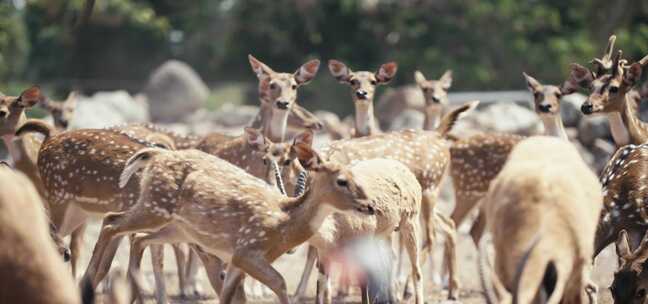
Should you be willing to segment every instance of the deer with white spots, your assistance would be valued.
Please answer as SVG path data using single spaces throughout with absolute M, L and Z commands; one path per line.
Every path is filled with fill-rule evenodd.
M 628 144 L 640 145 L 648 141 L 648 124 L 640 120 L 638 106 L 641 97 L 638 91 L 633 89 L 641 77 L 642 70 L 648 63 L 648 55 L 636 63 L 628 64 L 627 60 L 622 58 L 622 51 L 620 50 L 614 55 L 614 43 L 616 38 L 613 34 L 609 39 L 605 54 L 602 58 L 595 58 L 592 62 L 596 68 L 592 71 L 578 64 L 571 64 L 571 84 L 575 87 L 579 86 L 589 91 L 589 96 L 581 107 L 581 111 L 587 115 L 598 113 L 607 114 L 613 139 L 618 147 Z
M 159 149 L 145 149 L 135 154 L 128 162 L 120 179 L 122 185 L 128 184 L 131 175 L 143 167 L 142 190 L 138 204 L 128 212 L 113 213 L 106 218 L 91 263 L 101 261 L 111 239 L 133 232 L 154 232 L 173 224 L 180 229 L 171 230 L 180 233 L 167 234 L 163 242 L 190 242 L 230 264 L 220 299 L 220 303 L 230 303 L 235 289 L 246 274 L 262 282 L 276 293 L 281 303 L 289 303 L 284 279 L 271 265 L 272 261 L 284 253 L 309 239 L 317 230 L 327 216 L 337 210 L 355 210 L 366 215 L 375 213 L 373 193 L 367 191 L 373 178 L 390 179 L 396 175 L 395 171 L 375 173 L 355 170 L 355 166 L 346 167 L 324 160 L 307 145 L 296 146 L 299 159 L 310 172 L 309 188 L 302 196 L 295 198 L 285 197 L 264 181 L 250 175 L 243 170 L 221 159 L 196 150 L 170 151 Z
M 23 174 L 14 172 L 6 166 L 0 166 L 0 263 L 2 270 L 0 277 L 0 301 L 4 303 L 46 303 L 67 304 L 80 303 L 80 296 L 73 279 L 59 255 L 48 233 L 48 222 L 46 218 L 46 211 L 39 195 L 32 184 Z
M 352 98 L 355 108 L 355 113 L 354 128 L 352 131 L 352 137 L 359 137 L 378 134 L 381 132 L 374 115 L 374 97 L 376 89 L 379 85 L 384 85 L 390 82 L 395 76 L 398 66 L 395 62 L 391 62 L 381 65 L 377 72 L 361 71 L 354 72 L 343 63 L 336 60 L 329 60 L 328 65 L 331 74 L 341 83 L 349 85 L 352 91 Z
M 567 141 L 554 137 L 538 136 L 526 139 L 516 145 L 500 173 L 493 181 L 484 203 L 488 229 L 492 236 L 495 255 L 495 269 L 488 268 L 488 252 L 485 240 L 480 245 L 480 272 L 488 303 L 596 303 L 597 288 L 590 279 L 594 236 L 602 204 L 602 196 L 599 183 L 574 146 Z
M 268 66 L 249 54 L 248 58 L 251 66 L 259 81 L 258 89 L 261 106 L 260 112 L 252 125 L 253 128 L 260 128 L 265 136 L 274 142 L 283 142 L 288 125 L 289 117 L 294 116 L 293 120 L 307 128 L 321 129 L 321 123 L 310 113 L 296 104 L 297 94 L 297 88 L 308 83 L 315 77 L 319 69 L 320 61 L 316 59 L 308 61 L 304 64 L 294 73 L 282 73 L 276 72 Z

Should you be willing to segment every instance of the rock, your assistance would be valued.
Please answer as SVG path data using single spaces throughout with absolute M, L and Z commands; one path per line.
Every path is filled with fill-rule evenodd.
M 491 131 L 511 133 L 526 135 L 538 134 L 542 128 L 540 119 L 532 110 L 514 103 L 495 103 L 467 115 L 459 121 L 457 129 L 461 133 L 467 129 L 482 131 Z
M 587 116 L 580 120 L 578 128 L 579 130 L 579 140 L 584 146 L 589 147 L 593 146 L 596 139 L 606 139 L 611 137 L 608 119 L 604 116 L 599 115 L 595 116 Z
M 145 88 L 144 91 L 151 105 L 150 110 L 152 120 L 156 122 L 174 122 L 181 121 L 190 114 L 204 106 L 209 94 L 209 89 L 194 70 L 190 66 L 183 62 L 175 60 L 169 60 L 153 71 Z
M 607 164 L 611 157 L 616 151 L 616 146 L 612 142 L 601 139 L 595 139 L 593 146 L 589 149 L 592 153 L 594 160 L 592 166 L 596 172 L 600 174 L 600 173 L 604 168 Z
M 393 119 L 390 130 L 416 129 L 421 129 L 423 125 L 424 119 L 424 114 L 416 110 L 406 109 Z
M 409 85 L 396 88 L 389 88 L 380 96 L 376 105 L 376 110 L 375 112 L 382 130 L 386 130 L 395 129 L 392 125 L 394 121 L 401 113 L 407 109 L 422 109 L 425 104 L 425 99 L 420 89 L 415 85 Z
M 560 106 L 561 112 L 561 116 L 565 127 L 577 127 L 583 115 L 580 109 L 581 106 L 587 97 L 579 93 L 577 93 L 564 96 L 561 100 Z
M 70 128 L 74 129 L 85 128 L 100 128 L 134 122 L 145 122 L 149 120 L 148 111 L 148 105 L 144 96 L 139 95 L 134 98 L 125 91 L 111 91 L 109 92 L 98 92 L 90 97 L 80 96 L 74 116 L 70 124 Z

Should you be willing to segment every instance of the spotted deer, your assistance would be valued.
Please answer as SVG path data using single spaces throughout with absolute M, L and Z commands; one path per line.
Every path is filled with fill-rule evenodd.
M 102 129 L 90 129 L 74 130 L 56 134 L 52 126 L 39 120 L 29 120 L 18 129 L 17 134 L 21 135 L 30 132 L 41 133 L 45 138 L 38 154 L 38 168 L 49 202 L 52 221 L 58 228 L 59 235 L 66 236 L 81 229 L 89 216 L 103 215 L 107 212 L 126 210 L 136 202 L 139 194 L 139 185 L 135 180 L 122 191 L 117 184 L 119 175 L 127 158 L 137 151 L 146 147 L 161 146 L 165 147 L 174 141 L 163 134 L 150 136 L 146 139 L 138 138 L 125 131 Z M 82 248 L 78 243 L 72 252 L 72 260 L 76 261 Z M 99 277 L 103 278 L 107 273 L 100 273 Z M 148 140 L 161 140 L 154 142 Z
M 54 124 L 54 126 L 60 130 L 64 130 L 68 128 L 70 122 L 73 118 L 76 110 L 76 106 L 78 101 L 78 91 L 71 91 L 65 100 L 60 102 L 55 102 L 48 99 L 44 99 L 40 105 L 49 112 L 52 117 Z
M 648 233 L 644 234 L 642 240 L 636 239 L 631 241 L 626 230 L 621 230 L 616 241 L 616 250 L 619 257 L 620 264 L 614 275 L 614 279 L 610 288 L 614 303 L 622 303 L 637 304 L 644 303 L 648 297 L 648 279 L 646 275 L 648 272 L 648 267 L 646 261 L 648 258 Z
M 389 83 L 395 76 L 398 67 L 395 62 L 384 63 L 377 72 L 361 71 L 354 72 L 343 63 L 336 60 L 329 60 L 328 65 L 331 74 L 341 83 L 349 85 L 352 91 L 352 98 L 355 108 L 354 130 L 352 130 L 352 137 L 357 137 L 373 135 L 380 133 L 379 127 L 375 119 L 373 107 L 375 91 L 378 85 L 383 85 Z
M 640 120 L 638 110 L 638 103 L 641 98 L 639 92 L 633 89 L 636 84 L 641 78 L 642 70 L 648 63 L 648 56 L 635 63 L 629 64 L 627 60 L 622 58 L 621 49 L 614 55 L 614 45 L 616 38 L 613 34 L 609 40 L 604 56 L 593 60 L 594 71 L 577 64 L 572 64 L 570 82 L 572 86 L 585 88 L 590 94 L 581 107 L 581 111 L 587 115 L 598 113 L 607 114 L 613 139 L 618 148 L 629 143 L 639 145 L 648 141 L 648 124 Z
M 554 137 L 536 136 L 524 140 L 516 145 L 499 175 L 494 179 L 484 202 L 488 228 L 493 240 L 495 255 L 495 267 L 492 271 L 488 269 L 486 241 L 480 244 L 480 254 L 483 284 L 486 289 L 487 303 L 522 303 L 596 303 L 596 287 L 590 277 L 594 235 L 602 204 L 602 193 L 596 177 L 582 159 L 575 147 L 568 142 Z
M 274 142 L 283 142 L 286 133 L 289 117 L 291 113 L 299 120 L 303 122 L 311 122 L 308 127 L 317 128 L 321 128 L 319 122 L 307 117 L 307 111 L 296 105 L 297 91 L 299 87 L 308 83 L 316 76 L 320 64 L 320 60 L 311 60 L 302 65 L 295 73 L 278 73 L 251 55 L 248 58 L 251 66 L 259 81 L 258 89 L 261 106 L 260 112 L 252 126 L 254 127 L 260 125 L 264 135 Z M 270 119 L 261 119 L 267 117 Z
M 424 113 L 424 121 L 423 130 L 432 130 L 437 127 L 444 110 L 448 105 L 448 89 L 452 86 L 453 75 L 451 70 L 447 70 L 438 80 L 427 80 L 421 71 L 415 71 L 415 80 L 418 87 L 423 94 L 425 102 L 422 109 L 418 109 Z
M 22 174 L 5 167 L 0 167 L 0 264 L 3 270 L 0 276 L 0 302 L 7 303 L 80 303 L 79 294 L 72 277 L 58 254 L 53 242 L 49 236 L 48 222 L 46 218 L 46 211 L 39 195 L 29 180 Z
M 154 232 L 171 225 L 179 226 L 180 233 L 167 234 L 163 242 L 190 242 L 230 264 L 220 298 L 220 303 L 230 303 L 236 287 L 247 274 L 262 282 L 275 292 L 281 303 L 289 303 L 285 280 L 271 265 L 272 261 L 287 251 L 304 242 L 315 233 L 325 218 L 336 210 L 349 211 L 353 210 L 366 214 L 373 214 L 375 210 L 372 200 L 365 190 L 368 186 L 363 178 L 350 168 L 327 162 L 308 146 L 299 146 L 298 151 L 300 161 L 309 169 L 311 178 L 308 189 L 302 196 L 295 198 L 285 197 L 264 181 L 250 175 L 243 170 L 221 159 L 196 150 L 167 151 L 160 149 L 144 149 L 130 158 L 120 178 L 122 185 L 127 185 L 131 175 L 140 168 L 144 169 L 141 185 L 142 192 L 138 204 L 128 212 L 113 213 L 106 218 L 91 260 L 90 269 L 96 269 L 95 263 L 101 260 L 111 240 L 122 235 L 135 232 Z

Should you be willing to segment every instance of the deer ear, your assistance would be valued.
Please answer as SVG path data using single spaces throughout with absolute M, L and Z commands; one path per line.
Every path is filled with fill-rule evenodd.
M 441 83 L 442 87 L 446 90 L 447 90 L 451 87 L 453 79 L 453 74 L 452 70 L 446 70 L 439 80 Z
M 270 68 L 252 55 L 248 55 L 248 58 L 253 71 L 257 76 L 259 80 L 263 80 L 269 77 L 271 77 L 269 76 L 275 72 Z
M 317 171 L 320 167 L 322 165 L 322 161 L 320 157 L 317 152 L 312 149 L 312 147 L 304 143 L 298 143 L 292 146 L 302 167 L 307 170 Z
M 642 72 L 642 66 L 640 63 L 636 62 L 631 65 L 630 66 L 626 72 L 623 79 L 624 83 L 628 86 L 632 86 L 637 82 L 640 80 Z
M 571 83 L 571 86 L 577 87 L 578 86 L 585 89 L 589 89 L 594 79 L 592 72 L 588 69 L 578 64 L 574 63 L 570 67 L 570 74 L 567 81 Z
M 264 150 L 267 145 L 267 141 L 263 135 L 260 130 L 252 128 L 247 127 L 244 129 L 245 133 L 245 139 L 248 144 L 254 149 L 257 151 L 261 151 Z
M 538 81 L 534 78 L 523 72 L 523 75 L 525 78 L 526 83 L 529 90 L 533 93 L 537 92 L 542 90 L 542 86 L 539 81 Z
M 76 91 L 71 91 L 64 102 L 65 104 L 75 108 L 78 101 L 78 92 Z
M 414 72 L 414 78 L 416 82 L 419 86 L 423 84 L 426 80 L 425 75 L 424 77 L 423 73 L 418 70 Z
M 312 147 L 313 139 L 313 132 L 309 130 L 304 130 L 306 131 L 302 132 L 295 137 L 293 141 L 293 145 L 304 144 L 308 146 Z
M 639 91 L 639 93 L 642 99 L 644 99 L 648 98 L 648 81 L 646 81 L 641 87 Z
M 397 71 L 398 65 L 394 62 L 390 62 L 382 65 L 381 66 L 378 71 L 375 75 L 377 81 L 381 84 L 386 84 L 392 80 L 394 78 Z
M 352 72 L 345 64 L 337 60 L 332 59 L 328 61 L 328 66 L 329 70 L 333 77 L 335 77 L 339 82 L 344 83 L 348 82 L 350 80 L 350 76 Z
M 32 86 L 32 87 L 22 92 L 20 96 L 18 97 L 17 102 L 18 105 L 24 107 L 31 107 L 43 100 L 44 100 L 44 96 L 43 96 L 39 87 L 37 86 Z
M 305 84 L 311 81 L 316 75 L 319 69 L 320 64 L 319 60 L 315 59 L 307 62 L 300 67 L 294 74 L 295 79 L 298 84 L 301 85 Z
M 629 245 L 628 235 L 626 230 L 621 230 L 615 243 L 616 247 L 617 255 L 623 260 L 625 260 L 632 256 Z

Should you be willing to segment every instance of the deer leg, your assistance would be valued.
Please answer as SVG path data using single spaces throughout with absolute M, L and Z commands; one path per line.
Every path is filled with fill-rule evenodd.
M 457 227 L 459 227 L 465 218 L 474 208 L 478 203 L 483 195 L 475 195 L 470 193 L 464 192 L 459 192 L 455 194 L 455 207 L 452 213 L 451 218 L 454 222 Z
M 186 270 L 185 274 L 187 287 L 188 289 L 188 294 L 198 297 L 202 295 L 203 291 L 197 279 L 197 275 L 198 273 L 200 260 L 198 256 L 195 251 L 190 249 L 189 252 Z
M 313 267 L 317 259 L 318 253 L 317 249 L 312 246 L 308 246 L 307 257 L 306 263 L 301 278 L 295 293 L 294 297 L 297 302 L 302 302 L 306 294 L 309 279 L 311 275 Z
M 411 273 L 414 287 L 415 297 L 415 304 L 423 304 L 423 294 L 422 277 L 419 259 L 419 230 L 417 223 L 413 223 L 411 219 L 408 219 L 401 224 L 400 237 L 402 239 L 408 254 L 409 259 L 411 263 L 412 271 Z
M 332 300 L 332 295 L 330 285 L 330 275 L 329 270 L 321 261 L 318 265 L 318 275 L 316 293 L 316 304 L 330 304 Z
M 71 260 L 70 258 L 72 273 L 73 277 L 76 278 L 78 264 L 80 259 L 81 252 L 83 251 L 83 247 L 84 235 L 86 228 L 86 223 L 84 223 L 73 231 L 70 237 L 70 244 Z
M 270 288 L 277 296 L 281 304 L 290 304 L 290 302 L 286 286 L 286 282 L 282 276 L 262 254 L 252 254 L 240 253 L 234 255 L 232 263 L 251 276 Z M 226 298 L 229 280 L 230 272 L 229 270 L 228 273 L 223 291 L 223 299 L 228 300 L 232 298 Z M 230 302 L 226 301 L 220 301 L 224 304 Z
M 229 304 L 233 303 L 233 298 L 237 288 L 242 284 L 245 274 L 240 268 L 238 268 L 232 264 L 230 264 L 227 271 L 220 296 L 220 300 L 219 303 L 224 304 Z
M 138 204 L 127 212 L 109 213 L 104 219 L 99 237 L 94 249 L 90 262 L 86 271 L 86 274 L 92 281 L 94 289 L 106 274 L 109 268 L 122 236 L 129 233 L 155 231 L 159 229 L 171 220 L 151 212 L 142 204 Z
M 226 264 L 218 257 L 205 252 L 196 245 L 190 245 L 192 250 L 202 262 L 207 274 L 209 280 L 215 292 L 218 296 L 222 295 L 224 273 Z M 243 284 L 239 284 L 234 293 L 232 303 L 246 303 L 246 297 Z
M 474 243 L 477 248 L 486 227 L 486 221 L 483 210 L 480 210 L 480 211 L 471 228 L 470 232 L 472 239 Z
M 156 300 L 158 304 L 164 304 L 168 303 L 166 296 L 166 281 L 164 277 L 164 249 L 163 245 L 156 245 L 158 244 L 149 246 L 151 253 L 151 262 L 152 262 L 155 281 L 156 287 L 155 296 L 156 294 Z
M 176 261 L 177 272 L 179 287 L 180 294 L 182 298 L 186 298 L 189 294 L 186 279 L 187 279 L 186 274 L 186 269 L 188 265 L 188 255 L 186 255 L 184 249 L 182 248 L 182 244 L 178 243 L 173 243 L 175 244 L 170 244 L 174 252 L 175 257 Z
M 431 264 L 430 269 L 430 275 L 434 283 L 438 285 L 442 284 L 441 275 L 436 271 L 434 255 L 434 250 L 435 232 L 434 234 L 435 226 L 434 212 L 436 205 L 436 191 L 427 189 L 423 193 L 421 207 L 421 215 L 423 227 L 423 243 L 421 251 L 422 255 L 422 264 L 425 264 L 429 259 Z M 404 294 L 409 293 L 409 290 L 405 289 Z
M 459 282 L 457 275 L 456 239 L 456 228 L 453 221 L 451 219 L 437 212 L 435 214 L 436 222 L 446 237 L 446 241 L 444 251 L 445 260 L 447 263 L 447 268 L 449 272 L 449 293 L 448 298 L 452 300 L 456 300 L 458 295 L 459 287 L 460 289 Z

